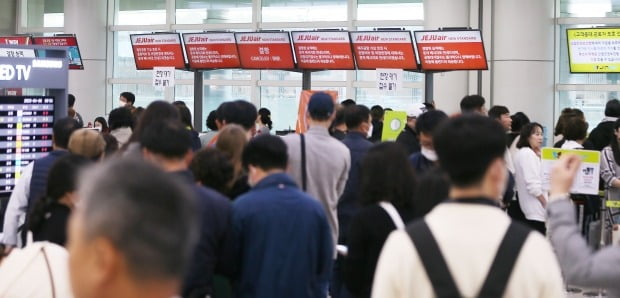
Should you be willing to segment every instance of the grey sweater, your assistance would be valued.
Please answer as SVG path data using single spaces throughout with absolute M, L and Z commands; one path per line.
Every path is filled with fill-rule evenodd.
M 620 248 L 611 246 L 602 248 L 598 251 L 593 251 L 587 244 L 585 240 L 581 235 L 576 222 L 574 207 L 569 199 L 562 199 L 562 200 L 551 202 L 547 207 L 547 213 L 548 217 L 547 222 L 548 232 L 554 249 L 558 258 L 564 277 L 568 284 L 587 287 L 598 287 L 608 289 L 608 297 L 620 297 Z

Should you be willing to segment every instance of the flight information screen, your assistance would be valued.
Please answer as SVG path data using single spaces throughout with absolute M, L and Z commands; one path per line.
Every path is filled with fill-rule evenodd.
M 52 142 L 54 115 L 54 98 L 46 96 L 0 96 L 0 196 L 9 195 L 12 191 L 16 182 L 20 177 L 22 169 L 34 160 L 44 157 L 52 150 Z

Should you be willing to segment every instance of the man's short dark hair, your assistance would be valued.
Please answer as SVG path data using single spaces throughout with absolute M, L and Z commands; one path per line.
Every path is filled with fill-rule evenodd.
M 110 113 L 108 118 L 108 122 L 110 130 L 113 130 L 124 127 L 133 127 L 133 117 L 130 110 L 124 107 L 113 109 Z
M 468 95 L 464 97 L 463 98 L 460 103 L 461 112 L 463 113 L 467 113 L 474 112 L 481 110 L 485 103 L 485 98 L 479 95 Z
M 528 123 L 530 123 L 530 119 L 529 118 L 525 113 L 522 112 L 518 112 L 511 116 L 512 121 L 511 130 L 513 132 L 520 132 L 521 128 Z
M 216 122 L 217 117 L 217 113 L 216 110 L 214 110 L 210 112 L 206 120 L 206 127 L 212 131 L 216 131 L 218 130 Z
M 377 121 L 381 120 L 384 116 L 385 111 L 384 110 L 380 105 L 373 105 L 370 110 L 371 116 L 373 121 Z
M 74 107 L 74 106 L 76 99 L 74 95 L 72 94 L 68 94 L 68 107 L 70 108 Z
M 509 115 L 510 113 L 507 107 L 499 105 L 497 105 L 492 107 L 491 107 L 488 112 L 488 116 L 493 119 L 500 120 L 502 115 L 507 114 Z
M 53 138 L 55 146 L 63 149 L 67 149 L 69 140 L 72 133 L 76 130 L 80 128 L 78 122 L 74 119 L 70 117 L 67 117 L 56 120 L 53 126 Z
M 191 148 L 192 144 L 190 133 L 180 121 L 158 121 L 145 128 L 140 137 L 140 143 L 142 147 L 153 153 L 161 155 L 167 158 L 183 158 Z
M 356 104 L 356 102 L 352 99 L 347 99 L 345 100 L 340 103 L 342 105 L 340 106 L 346 107 L 355 106 Z
M 606 103 L 605 110 L 605 116 L 610 117 L 620 118 L 620 101 L 617 99 L 611 99 Z
M 254 126 L 258 115 L 256 107 L 251 103 L 247 101 L 241 100 L 237 100 L 235 101 L 222 103 L 218 109 L 217 112 L 218 119 L 227 123 L 225 124 L 237 124 L 241 126 L 248 131 Z
M 567 118 L 564 123 L 563 132 L 563 136 L 565 140 L 570 140 L 574 141 L 579 140 L 584 140 L 587 135 L 588 124 L 583 118 L 576 116 L 572 116 L 574 117 Z
M 369 121 L 370 115 L 370 110 L 366 106 L 362 105 L 356 105 L 345 108 L 344 112 L 344 116 L 346 125 L 349 130 L 358 128 L 361 124 Z
M 136 104 L 135 103 L 135 95 L 133 93 L 129 92 L 123 92 L 119 95 L 128 100 L 126 101 L 132 105 Z
M 441 123 L 448 119 L 448 117 L 443 111 L 439 110 L 432 110 L 427 112 L 423 113 L 417 118 L 416 123 L 416 129 L 417 133 L 432 134 L 439 127 Z
M 205 186 L 210 187 L 224 194 L 228 193 L 228 186 L 233 178 L 234 172 L 234 167 L 226 154 L 219 150 L 214 148 L 204 148 L 196 153 L 193 158 L 189 168 L 193 172 L 195 179 Z
M 492 162 L 498 158 L 503 158 L 506 149 L 505 132 L 500 123 L 487 117 L 476 115 L 466 115 L 450 119 L 440 126 L 434 135 L 434 146 L 441 166 L 448 175 L 453 185 L 459 187 L 463 187 L 472 186 L 480 183 Z
M 87 241 L 100 237 L 107 239 L 124 256 L 129 273 L 138 280 L 182 279 L 193 254 L 198 237 L 198 228 L 194 194 L 181 181 L 157 168 L 139 160 L 120 159 L 107 162 L 86 172 L 81 181 L 80 193 L 82 199 L 79 213 L 84 223 L 84 235 Z
M 280 137 L 269 135 L 260 135 L 260 136 L 253 138 L 247 145 L 243 153 L 242 158 L 243 164 L 246 168 L 250 165 L 254 166 L 266 171 L 268 170 L 277 169 L 285 170 L 287 168 L 288 160 L 287 146 Z

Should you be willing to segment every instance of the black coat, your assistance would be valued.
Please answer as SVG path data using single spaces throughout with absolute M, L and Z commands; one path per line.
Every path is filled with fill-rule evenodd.
M 597 127 L 592 130 L 587 140 L 593 145 L 593 150 L 600 151 L 605 147 L 609 145 L 611 141 L 614 137 L 614 121 L 605 121 L 598 124 Z
M 396 143 L 401 144 L 406 151 L 407 155 L 410 155 L 417 152 L 420 152 L 421 149 L 420 144 L 415 131 L 408 126 L 405 126 L 405 128 L 399 135 L 396 140 Z

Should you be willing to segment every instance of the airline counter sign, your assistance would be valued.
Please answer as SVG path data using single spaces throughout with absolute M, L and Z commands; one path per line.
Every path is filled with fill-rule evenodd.
M 328 32 L 318 32 L 292 32 L 294 46 L 299 68 L 304 69 L 343 69 L 350 70 L 354 69 L 354 65 L 349 33 L 344 31 Z
M 418 31 L 414 32 L 422 69 L 427 70 L 484 70 L 488 69 L 484 47 L 481 36 L 480 31 L 476 30 L 467 30 L 465 31 Z
M 351 32 L 351 40 L 358 67 L 360 69 L 371 69 L 384 68 L 414 70 L 418 69 L 410 31 L 374 31 L 372 32 Z
M 240 68 L 240 63 L 235 40 L 234 33 L 196 33 L 194 34 L 183 34 L 186 52 L 188 57 L 190 68 L 195 69 Z
M 294 69 L 295 66 L 288 32 L 259 32 L 257 33 L 235 33 L 236 40 L 240 58 L 241 66 L 248 69 Z
M 145 34 L 131 35 L 132 46 L 137 69 L 151 69 L 155 67 L 174 67 L 178 69 L 182 69 L 185 68 L 185 62 L 179 34 L 172 33 L 170 34 Z

